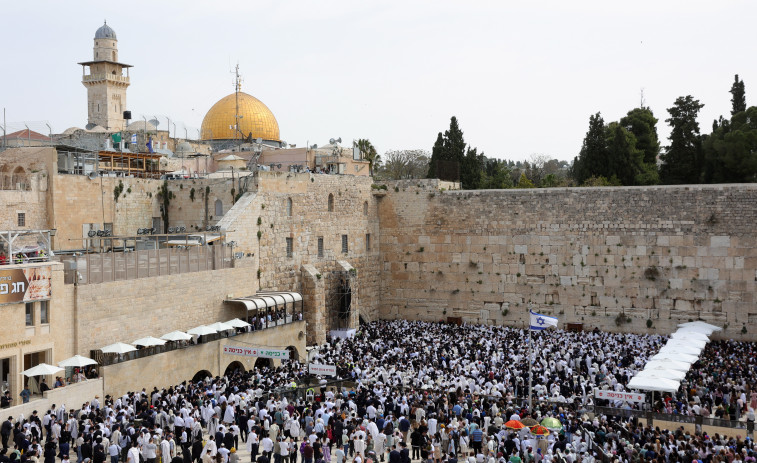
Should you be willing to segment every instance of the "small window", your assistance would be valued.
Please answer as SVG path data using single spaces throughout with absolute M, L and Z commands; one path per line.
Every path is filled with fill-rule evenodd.
M 342 252 L 343 254 L 347 254 L 348 252 L 348 235 L 344 234 L 346 235 L 342 235 Z
M 329 194 L 328 199 L 328 210 L 329 212 L 333 212 L 334 210 L 334 199 L 333 194 Z
M 286 240 L 286 256 L 290 259 L 293 255 L 293 238 L 291 237 L 287 237 Z
M 25 227 L 25 213 L 18 213 L 17 225 L 20 227 Z
M 287 198 L 286 205 L 286 212 L 288 217 L 291 217 L 292 215 L 292 202 L 291 198 Z
M 40 304 L 40 323 L 43 324 L 49 324 L 49 301 L 41 301 Z
M 368 203 L 366 200 L 363 205 L 363 213 L 366 217 L 368 214 Z
M 25 305 L 25 322 L 26 326 L 34 326 L 34 303 L 28 302 Z
M 318 242 L 317 240 L 318 246 L 318 256 L 319 258 L 323 258 L 324 256 L 324 241 L 323 237 L 318 237 Z
M 215 201 L 215 215 L 219 220 L 223 215 L 223 205 L 222 201 L 219 199 Z
M 366 233 L 365 240 L 366 251 L 370 251 L 371 247 L 371 235 Z

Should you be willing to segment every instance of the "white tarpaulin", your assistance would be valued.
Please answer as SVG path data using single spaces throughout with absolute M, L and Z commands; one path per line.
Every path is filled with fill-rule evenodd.
M 628 388 L 652 391 L 673 392 L 677 391 L 681 382 L 668 379 L 653 377 L 638 377 L 638 376 L 631 379 L 627 385 Z

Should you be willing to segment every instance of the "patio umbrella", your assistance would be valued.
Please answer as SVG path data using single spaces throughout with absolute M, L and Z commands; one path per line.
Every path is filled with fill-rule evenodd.
M 97 361 L 77 354 L 70 358 L 64 360 L 58 363 L 58 367 L 82 367 L 92 365 L 96 365 Z
M 102 353 L 111 353 L 122 354 L 130 352 L 137 350 L 134 346 L 122 342 L 118 342 L 101 348 Z
M 545 427 L 541 425 L 537 425 L 531 428 L 531 433 L 535 435 L 537 435 L 546 436 L 550 434 L 550 431 Z
M 208 326 L 213 329 L 214 329 L 218 332 L 220 332 L 234 329 L 234 326 L 221 322 L 216 322 L 216 323 L 209 325 Z
M 530 417 L 528 417 L 526 418 L 521 420 L 521 421 L 525 426 L 530 428 L 539 424 L 536 420 Z
M 508 420 L 504 425 L 505 427 L 509 429 L 518 430 L 522 429 L 526 427 L 521 421 L 515 420 Z
M 57 366 L 51 365 L 45 363 L 41 363 L 33 367 L 22 372 L 22 374 L 28 377 L 46 375 L 51 375 L 59 372 L 65 370 Z
M 243 328 L 251 326 L 250 324 L 237 318 L 236 318 L 225 322 L 225 323 L 235 328 Z
M 147 336 L 134 341 L 132 344 L 138 346 L 149 347 L 154 346 L 163 345 L 168 341 L 150 336 Z
M 562 429 L 562 423 L 556 418 L 551 417 L 547 417 L 542 420 L 540 424 L 544 427 L 552 431 L 558 431 Z
M 178 331 L 173 331 L 162 336 L 161 335 L 161 339 L 168 341 L 183 341 L 192 339 L 192 336 L 186 333 L 176 330 Z
M 198 326 L 187 331 L 188 334 L 193 335 L 207 335 L 214 334 L 218 331 L 208 326 Z

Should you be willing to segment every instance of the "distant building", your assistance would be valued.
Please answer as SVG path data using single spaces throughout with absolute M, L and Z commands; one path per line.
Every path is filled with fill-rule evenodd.
M 0 138 L 0 148 L 5 147 L 40 146 L 40 145 L 49 143 L 51 139 L 47 136 L 42 134 L 28 129 L 18 131 L 8 134 L 5 136 Z

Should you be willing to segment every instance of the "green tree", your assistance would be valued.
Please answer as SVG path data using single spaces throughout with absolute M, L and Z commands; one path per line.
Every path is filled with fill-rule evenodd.
M 702 144 L 705 159 L 704 176 L 704 181 L 708 183 L 732 183 L 753 182 L 757 181 L 757 107 L 751 107 L 733 115 L 730 121 L 721 119 L 714 124 L 712 134 L 705 137 Z
M 608 125 L 606 130 L 607 144 L 607 164 L 608 172 L 617 177 L 623 185 L 635 185 L 637 176 L 642 172 L 643 164 L 643 155 L 641 151 L 636 148 L 636 137 L 617 122 L 613 122 Z
M 731 114 L 732 116 L 740 112 L 745 111 L 747 107 L 746 103 L 744 82 L 739 80 L 739 76 L 735 74 L 735 80 L 731 88 L 730 92 L 732 96 L 731 100 L 732 106 Z
M 533 182 L 526 177 L 525 173 L 521 173 L 520 179 L 515 187 L 516 188 L 520 189 L 535 188 L 535 186 Z
M 583 141 L 582 147 L 578 157 L 574 159 L 571 174 L 577 183 L 581 184 L 587 179 L 593 176 L 608 176 L 609 168 L 608 169 L 607 158 L 606 133 L 604 121 L 600 113 L 590 116 L 589 128 Z
M 508 165 L 507 161 L 496 159 L 487 159 L 484 163 L 484 169 L 480 185 L 480 188 L 485 189 L 505 189 L 513 187 L 513 182 L 510 176 L 511 175 L 511 171 Z
M 483 175 L 484 159 L 483 153 L 479 155 L 477 152 L 477 148 L 472 148 L 468 147 L 460 169 L 460 179 L 462 188 L 468 190 L 477 189 L 481 187 L 482 179 Z
M 361 158 L 369 162 L 369 172 L 372 177 L 373 173 L 374 166 L 380 162 L 380 156 L 377 152 L 375 148 L 372 144 L 368 139 L 359 139 L 353 143 L 354 147 L 358 148 L 361 154 Z
M 443 133 L 439 133 L 436 141 L 432 150 L 432 157 L 429 165 L 428 178 L 438 178 L 437 167 L 439 161 L 448 161 L 457 163 L 461 171 L 460 176 L 462 180 L 463 175 L 462 171 L 466 152 L 466 144 L 464 140 L 463 133 L 459 126 L 457 119 L 454 115 L 450 121 L 450 128 Z
M 699 125 L 696 119 L 700 110 L 704 105 L 690 95 L 676 99 L 674 106 L 667 109 L 671 117 L 665 120 L 671 127 L 670 144 L 662 155 L 662 164 L 660 170 L 660 178 L 663 183 L 668 184 L 699 183 L 701 177 L 702 151 Z
M 627 115 L 620 120 L 620 124 L 634 135 L 636 139 L 636 148 L 643 152 L 643 163 L 656 166 L 658 156 L 660 152 L 660 145 L 656 127 L 658 120 L 654 116 L 652 110 L 646 107 L 635 108 L 628 112 Z
M 428 152 L 424 150 L 392 150 L 386 152 L 383 157 L 383 163 L 376 173 L 383 179 L 400 179 L 423 178 L 428 170 L 428 165 L 429 161 Z

